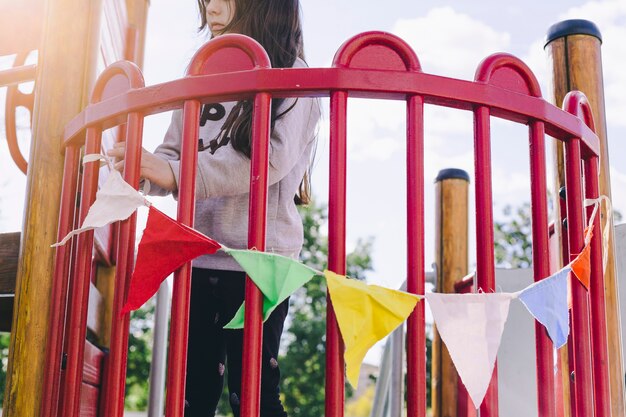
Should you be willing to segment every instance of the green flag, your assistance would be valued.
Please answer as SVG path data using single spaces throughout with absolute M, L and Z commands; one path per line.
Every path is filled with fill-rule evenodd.
M 263 306 L 263 322 L 267 319 L 274 309 L 294 292 L 316 275 L 317 271 L 308 267 L 293 259 L 280 255 L 250 250 L 242 250 L 223 248 L 227 253 L 233 256 L 264 295 Z M 244 302 L 233 318 L 224 328 L 235 329 L 243 328 L 244 322 Z

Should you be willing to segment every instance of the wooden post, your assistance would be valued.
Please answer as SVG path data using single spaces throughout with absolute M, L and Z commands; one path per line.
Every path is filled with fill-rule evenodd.
M 458 169 L 446 169 L 440 171 L 435 181 L 436 199 L 436 256 L 437 292 L 448 293 L 455 293 L 454 284 L 468 274 L 468 196 L 469 176 L 465 171 Z M 432 351 L 431 392 L 433 417 L 457 417 L 457 390 L 458 376 L 447 349 L 441 341 L 439 334 L 435 330 Z
M 84 107 L 94 80 L 98 53 L 101 6 L 101 0 L 47 0 L 45 8 L 44 34 L 39 52 L 33 120 L 32 138 L 27 179 L 27 201 L 25 211 L 16 286 L 16 295 L 11 335 L 3 417 L 31 417 L 39 415 L 50 304 L 49 297 L 55 251 L 50 246 L 56 239 L 63 166 L 62 137 L 66 123 Z
M 609 165 L 601 53 L 602 38 L 599 29 L 592 22 L 584 20 L 566 20 L 553 25 L 548 31 L 545 48 L 552 66 L 552 102 L 560 108 L 564 97 L 571 90 L 581 90 L 588 98 L 592 109 L 597 134 L 600 140 L 600 194 L 611 197 Z M 611 402 L 611 412 L 614 417 L 625 415 L 624 398 L 624 369 L 623 365 L 620 316 L 618 293 L 618 284 L 615 264 L 614 239 L 614 232 L 611 227 L 608 252 L 608 262 L 605 274 L 606 317 L 607 321 Z M 558 196 L 558 189 L 564 185 L 563 162 L 563 147 L 555 144 L 556 185 L 554 195 Z M 606 212 L 603 206 L 601 220 L 603 228 L 608 219 Z M 559 204 L 554 204 L 558 211 Z
M 126 4 L 129 30 L 133 32 L 132 35 L 129 33 L 125 50 L 125 58 L 134 62 L 138 67 L 143 69 L 143 65 L 145 46 L 145 41 L 147 25 L 147 17 L 150 0 L 126 0 Z

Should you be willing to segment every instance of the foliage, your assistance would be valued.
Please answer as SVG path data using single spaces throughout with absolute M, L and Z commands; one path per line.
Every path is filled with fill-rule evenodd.
M 291 297 L 290 312 L 290 324 L 283 340 L 288 343 L 285 353 L 280 360 L 283 377 L 282 386 L 284 394 L 283 401 L 288 414 L 293 417 L 317 417 L 324 414 L 325 356 L 326 310 L 326 290 L 324 281 L 315 277 L 303 288 L 298 291 Z M 304 227 L 304 243 L 300 259 L 305 264 L 319 270 L 326 269 L 328 241 L 323 231 L 327 220 L 326 207 L 312 205 L 301 209 Z M 358 279 L 364 279 L 366 271 L 372 270 L 371 252 L 373 240 L 370 238 L 365 240 L 359 239 L 354 250 L 347 255 L 347 276 Z M 347 386 L 347 397 L 351 395 L 351 388 Z
M 10 334 L 8 333 L 0 333 L 0 409 L 4 400 L 4 395 L 6 383 L 6 379 L 8 360 L 8 350 L 9 346 Z
M 129 410 L 146 410 L 148 403 L 149 381 L 150 367 L 152 355 L 152 345 L 154 321 L 155 303 L 154 298 L 138 310 L 134 311 L 131 316 L 126 382 L 125 395 L 125 408 Z
M 345 411 L 345 416 L 356 417 L 368 417 L 371 411 L 374 399 L 375 393 L 375 385 L 371 384 L 366 390 L 361 397 L 350 403 L 346 404 Z
M 514 209 L 509 204 L 502 210 L 505 217 L 504 221 L 496 221 L 494 225 L 495 227 L 494 239 L 496 263 L 500 266 L 511 268 L 528 268 L 532 263 L 532 241 L 531 212 L 530 203 L 527 202 Z

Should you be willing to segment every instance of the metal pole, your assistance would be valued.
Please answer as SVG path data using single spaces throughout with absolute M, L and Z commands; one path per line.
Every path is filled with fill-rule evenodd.
M 391 373 L 390 371 L 392 358 L 392 346 L 391 337 L 386 342 L 381 361 L 379 375 L 376 384 L 376 389 L 372 409 L 370 413 L 370 417 L 382 417 L 386 415 L 387 408 L 384 406 L 386 405 L 389 392 L 389 384 Z
M 152 358 L 149 383 L 150 389 L 149 394 L 148 413 L 148 417 L 159 417 L 163 416 L 165 378 L 167 357 L 167 339 L 168 317 L 170 298 L 170 294 L 168 282 L 164 281 L 160 287 L 156 297 L 156 306 L 154 328 Z
M 390 337 L 391 353 L 391 374 L 389 391 L 390 417 L 401 417 L 404 403 L 404 386 L 404 363 L 403 359 L 404 353 L 404 325 L 402 325 L 395 330 L 394 330 Z

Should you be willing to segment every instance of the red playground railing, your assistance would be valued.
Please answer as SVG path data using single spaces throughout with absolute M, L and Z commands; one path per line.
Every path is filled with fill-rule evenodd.
M 124 177 L 133 187 L 138 187 L 143 118 L 147 115 L 182 108 L 184 121 L 179 191 L 178 220 L 193 227 L 199 120 L 201 104 L 245 99 L 254 101 L 250 191 L 249 246 L 264 250 L 265 237 L 270 103 L 272 97 L 330 97 L 329 269 L 341 275 L 346 273 L 346 114 L 348 97 L 406 100 L 407 238 L 407 291 L 424 295 L 424 104 L 468 110 L 474 113 L 477 288 L 489 293 L 495 290 L 490 121 L 492 116 L 528 125 L 531 178 L 533 266 L 535 281 L 549 276 L 548 213 L 544 140 L 547 132 L 566 146 L 568 240 L 571 254 L 582 250 L 585 213 L 582 198 L 597 198 L 599 145 L 587 101 L 580 92 L 569 93 L 562 110 L 543 100 L 536 78 L 525 64 L 511 55 L 498 53 L 480 63 L 473 82 L 423 73 L 415 52 L 402 40 L 388 33 L 370 32 L 352 37 L 339 49 L 330 68 L 271 69 L 266 52 L 254 41 L 241 35 L 223 35 L 207 43 L 195 55 L 184 78 L 145 88 L 141 74 L 135 65 L 122 61 L 106 69 L 99 79 L 89 106 L 68 124 L 65 135 L 66 159 L 59 237 L 69 233 L 74 221 L 80 148 L 85 145 L 85 153 L 99 153 L 102 130 L 125 124 L 127 143 Z M 50 331 L 46 379 L 41 416 L 78 416 L 90 273 L 92 266 L 93 232 L 85 232 L 65 248 L 58 248 L 53 297 L 54 315 Z M 577 416 L 609 416 L 603 290 L 588 292 L 573 280 L 573 319 L 571 371 L 575 371 L 574 395 Z M 122 223 L 117 238 L 117 270 L 111 344 L 107 365 L 103 416 L 122 417 L 129 315 L 118 319 L 134 264 L 135 216 Z M 166 417 L 183 417 L 186 350 L 190 289 L 190 263 L 175 273 L 169 344 Z M 261 337 L 261 294 L 250 279 L 247 283 L 241 416 L 259 416 Z M 407 416 L 426 416 L 426 368 L 424 303 L 420 302 L 407 323 Z M 327 320 L 326 387 L 326 417 L 343 417 L 344 395 L 343 345 L 330 301 Z M 541 328 L 536 328 L 538 416 L 556 417 L 553 344 Z M 82 221 L 95 197 L 99 169 L 92 164 L 84 169 L 78 220 Z M 483 417 L 498 416 L 497 369 L 479 413 Z M 601 245 L 594 239 L 592 263 L 594 285 L 602 288 Z M 66 369 L 60 370 L 63 356 L 67 357 Z

